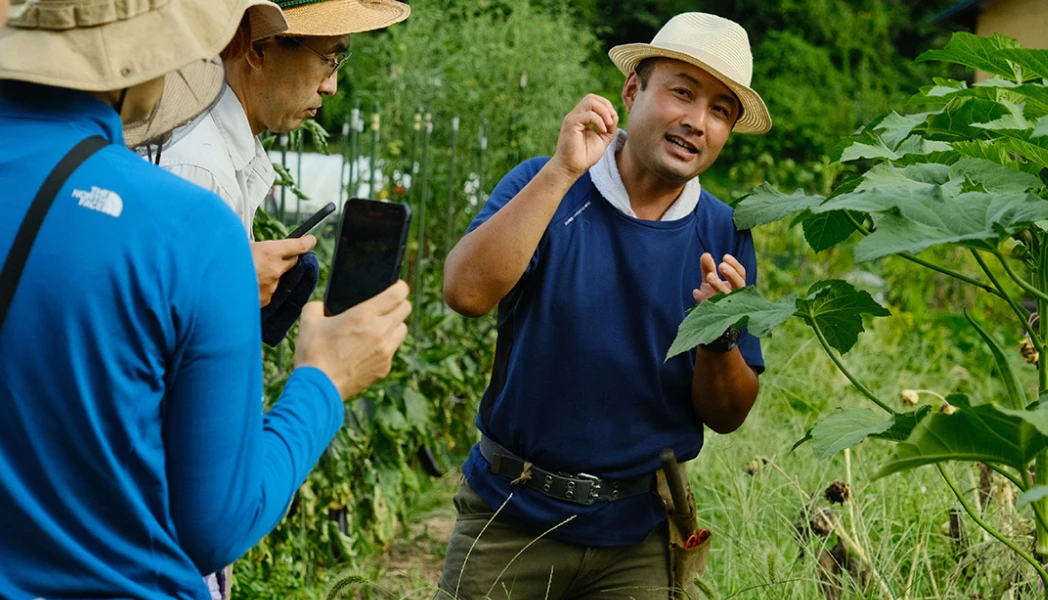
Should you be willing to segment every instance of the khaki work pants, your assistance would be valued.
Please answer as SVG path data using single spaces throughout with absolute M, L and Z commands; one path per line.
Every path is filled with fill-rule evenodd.
M 609 548 L 580 546 L 543 537 L 514 559 L 519 552 L 541 534 L 493 518 L 494 511 L 464 482 L 453 500 L 459 514 L 447 550 L 442 577 L 434 600 L 607 600 L 665 600 L 669 598 L 670 578 L 668 555 L 668 532 L 665 524 L 653 530 L 643 542 L 632 546 Z

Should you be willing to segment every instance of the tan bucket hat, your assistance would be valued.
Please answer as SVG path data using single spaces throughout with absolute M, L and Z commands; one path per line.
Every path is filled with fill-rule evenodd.
M 277 4 L 282 8 L 289 24 L 288 30 L 284 34 L 290 36 L 339 36 L 381 29 L 409 18 L 411 6 L 395 0 L 276 0 Z
M 83 91 L 107 91 L 124 89 L 166 75 L 164 94 L 158 106 L 164 103 L 164 97 L 179 96 L 177 106 L 165 106 L 163 119 L 151 119 L 124 127 L 127 144 L 159 135 L 205 110 L 217 99 L 224 80 L 224 69 L 216 57 L 233 36 L 245 12 L 251 7 L 252 26 L 257 17 L 261 27 L 277 32 L 286 29 L 287 24 L 279 8 L 269 0 L 30 0 L 23 4 L 13 6 L 7 25 L 0 32 L 0 79 L 17 80 Z
M 656 35 L 650 44 L 638 43 L 615 46 L 609 52 L 609 56 L 623 74 L 628 76 L 643 59 L 658 57 L 674 59 L 689 63 L 703 69 L 718 79 L 734 92 L 742 104 L 742 115 L 734 126 L 734 131 L 741 133 L 764 133 L 770 130 L 772 121 L 764 102 L 756 92 L 750 88 L 753 62 L 747 33 L 740 25 L 728 19 L 705 13 L 683 13 L 672 18 Z

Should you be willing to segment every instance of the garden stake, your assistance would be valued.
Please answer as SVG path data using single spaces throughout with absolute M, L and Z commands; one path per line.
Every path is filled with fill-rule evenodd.
M 279 135 L 279 143 L 281 147 L 281 164 L 286 174 L 287 170 L 287 159 L 288 134 L 284 133 Z M 286 186 L 281 186 L 280 193 L 280 205 L 279 209 L 280 219 L 281 223 L 286 223 L 286 215 L 285 211 L 286 207 Z
M 452 245 L 452 241 L 454 217 L 456 184 L 455 177 L 455 167 L 457 143 L 457 134 L 459 127 L 459 118 L 457 114 L 452 117 L 451 128 L 448 184 L 446 232 L 442 255 L 445 259 L 450 252 Z
M 347 163 L 350 143 L 350 117 L 347 116 L 342 127 L 342 133 L 343 143 L 341 155 L 342 159 L 339 178 L 339 188 L 338 203 L 337 205 L 340 209 L 343 204 L 344 191 L 348 190 L 351 180 L 347 173 Z
M 369 166 L 370 175 L 368 196 L 371 198 L 377 198 L 377 193 L 375 189 L 376 166 L 378 150 L 381 120 L 380 109 L 379 103 L 376 100 L 373 104 L 373 111 L 371 119 L 372 141 L 371 155 Z
M 419 316 L 424 311 L 424 301 L 422 279 L 423 260 L 426 246 L 425 230 L 426 222 L 426 202 L 428 190 L 429 149 L 433 126 L 431 113 L 427 112 L 425 116 L 425 128 L 422 158 L 420 189 L 417 199 L 418 211 L 414 283 L 415 300 L 411 328 L 413 335 L 418 336 Z M 418 351 L 420 346 L 415 346 Z
M 304 130 L 299 130 L 297 142 L 297 164 L 296 185 L 301 189 L 303 184 L 302 181 L 302 164 L 304 145 Z M 296 215 L 295 222 L 297 226 L 302 223 L 301 195 L 296 194 Z

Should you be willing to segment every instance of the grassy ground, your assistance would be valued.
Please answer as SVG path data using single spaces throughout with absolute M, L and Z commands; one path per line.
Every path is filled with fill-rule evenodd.
M 706 446 L 689 471 L 697 501 L 700 524 L 715 534 L 706 583 L 710 598 L 867 598 L 950 599 L 1035 597 L 1036 582 L 1031 569 L 960 513 L 962 538 L 951 535 L 950 511 L 960 507 L 936 471 L 929 467 L 873 481 L 871 476 L 893 448 L 888 442 L 868 441 L 851 451 L 818 462 L 807 445 L 790 451 L 811 425 L 840 408 L 873 406 L 850 387 L 805 329 L 799 324 L 780 330 L 763 344 L 769 370 L 762 378 L 762 395 L 744 427 L 730 435 L 708 434 Z M 990 359 L 953 317 L 939 317 L 930 326 L 903 315 L 876 322 L 844 360 L 857 377 L 888 403 L 896 405 L 902 389 L 932 390 L 944 395 L 958 390 L 982 399 L 992 398 L 998 389 L 989 372 Z M 354 597 L 387 598 L 431 598 L 439 575 L 443 551 L 454 517 L 450 502 L 458 476 L 452 473 L 426 493 L 412 511 L 411 522 L 388 552 L 372 559 L 358 574 L 372 583 L 355 586 Z M 851 500 L 832 508 L 848 538 L 842 542 L 855 564 L 856 575 L 830 579 L 838 595 L 824 595 L 825 570 L 817 566 L 821 552 L 832 550 L 841 535 L 797 537 L 796 530 L 806 506 L 830 507 L 821 494 L 836 479 L 850 484 Z M 995 477 L 986 510 L 986 519 L 1028 549 L 1032 527 L 1028 512 L 1016 512 L 1012 490 Z M 949 472 L 974 503 L 978 470 L 954 464 Z M 938 404 L 933 396 L 922 392 L 921 401 Z M 1024 375 L 1032 379 L 1033 367 L 1024 367 Z

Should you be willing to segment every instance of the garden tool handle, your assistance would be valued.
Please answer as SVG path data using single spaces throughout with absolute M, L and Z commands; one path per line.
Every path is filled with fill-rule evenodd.
M 686 493 L 684 480 L 673 450 L 665 447 L 660 453 L 660 457 L 668 488 L 674 504 L 674 513 L 683 520 L 690 516 L 694 511 Z

